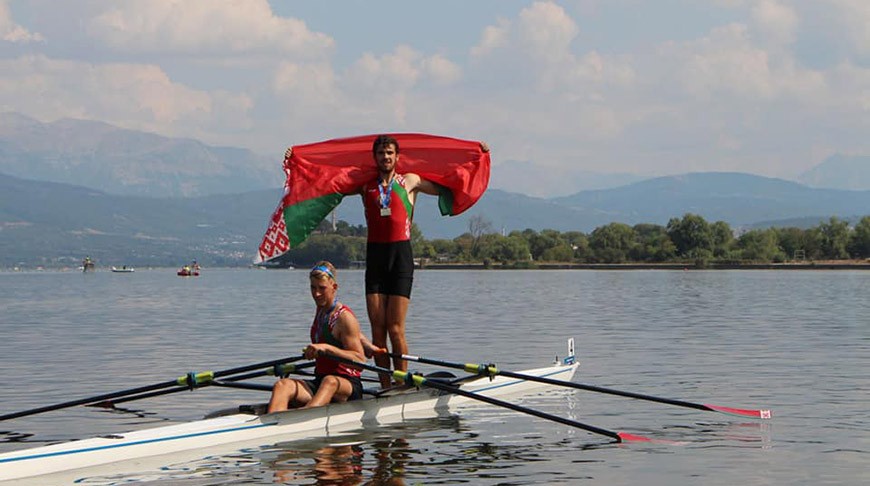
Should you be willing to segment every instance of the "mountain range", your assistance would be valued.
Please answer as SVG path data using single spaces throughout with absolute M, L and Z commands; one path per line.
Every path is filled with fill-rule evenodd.
M 0 267 L 74 265 L 87 254 L 103 264 L 178 265 L 195 258 L 207 265 L 249 264 L 281 195 L 282 180 L 275 180 L 280 164 L 242 149 L 210 147 L 194 140 L 174 139 L 122 129 L 101 123 L 66 120 L 45 124 L 18 114 L 0 115 Z M 491 187 L 474 207 L 458 217 L 440 217 L 434 197 L 420 197 L 414 218 L 426 238 L 453 238 L 467 231 L 470 217 L 481 216 L 498 232 L 527 229 L 589 232 L 610 222 L 667 224 L 668 220 L 691 212 L 711 221 L 725 221 L 735 228 L 778 225 L 812 226 L 832 216 L 848 219 L 870 214 L 870 190 L 823 189 L 796 182 L 741 173 L 695 173 L 638 180 L 615 187 L 583 190 L 561 197 L 541 198 L 495 188 L 496 166 Z M 820 184 L 838 184 L 836 175 L 850 167 L 850 185 L 861 188 L 863 157 L 834 156 L 804 175 Z M 350 196 L 337 208 L 337 218 L 355 225 L 364 224 L 360 198 Z
M 281 187 L 284 176 L 280 160 L 256 154 L 247 149 L 208 146 L 196 140 L 164 137 L 155 134 L 119 128 L 102 122 L 68 119 L 45 123 L 17 113 L 1 113 L 0 118 L 0 172 L 17 177 L 86 186 L 112 194 L 158 197 L 193 197 L 214 194 L 243 192 L 271 187 Z

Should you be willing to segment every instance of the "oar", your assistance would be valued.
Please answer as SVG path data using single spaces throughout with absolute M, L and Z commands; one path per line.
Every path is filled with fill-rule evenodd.
M 570 419 L 554 415 L 462 389 L 453 385 L 398 370 L 393 371 L 389 369 L 358 362 L 341 357 L 333 354 L 325 353 L 330 358 L 359 368 L 390 375 L 395 379 L 409 383 L 413 382 L 415 386 L 420 387 L 425 386 L 451 393 L 505 408 L 535 416 L 612 438 L 617 443 L 628 441 L 656 442 L 652 439 L 637 435 L 620 432 L 616 432 L 575 421 Z
M 707 411 L 712 411 L 744 417 L 763 419 L 769 419 L 773 416 L 771 410 L 756 410 L 735 408 L 708 404 L 702 404 L 673 399 L 659 397 L 637 393 L 617 390 L 595 386 L 512 372 L 498 369 L 495 365 L 475 364 L 462 364 L 404 354 L 383 353 L 393 357 L 411 361 L 459 369 L 472 373 L 489 376 L 501 375 L 508 377 L 566 387 L 650 401 Z
M 70 401 L 7 414 L 0 416 L 0 421 L 81 405 L 93 403 L 125 396 L 135 395 L 157 390 L 175 387 L 193 388 L 219 377 L 234 375 L 269 366 L 273 366 L 304 359 L 304 355 L 296 356 L 249 365 L 215 372 L 211 371 L 196 373 L 192 372 L 173 380 L 119 391 Z
M 225 380 L 221 381 L 212 381 L 199 384 L 196 386 L 211 386 L 245 388 L 255 390 L 261 390 L 268 391 L 272 389 L 272 385 L 262 385 L 232 384 L 235 382 L 263 376 L 273 376 L 278 375 L 283 376 L 289 374 L 297 374 L 303 376 L 311 377 L 315 376 L 302 370 L 313 367 L 317 364 L 314 361 L 298 365 L 292 364 L 275 365 L 267 369 L 243 375 L 232 376 Z M 160 396 L 179 392 L 188 391 L 189 387 L 158 390 L 113 400 L 105 400 L 95 403 L 88 403 L 87 406 L 107 408 L 112 408 L 117 404 Z M 370 382 L 379 383 L 379 379 L 363 377 L 360 379 L 365 382 Z
M 283 376 L 290 373 L 295 373 L 304 374 L 298 370 L 312 367 L 316 364 L 314 361 L 300 365 L 292 364 L 277 364 L 272 366 L 267 369 L 254 372 L 243 375 L 231 376 L 224 382 L 235 382 L 263 376 L 273 376 L 278 375 Z M 126 402 L 150 398 L 179 392 L 188 391 L 189 387 L 177 388 L 164 389 L 125 397 L 115 400 L 105 400 L 94 403 L 88 403 L 87 406 L 107 408 L 113 408 L 115 405 Z M 213 381 L 201 382 L 197 386 L 206 386 L 210 385 L 225 386 L 231 386 Z

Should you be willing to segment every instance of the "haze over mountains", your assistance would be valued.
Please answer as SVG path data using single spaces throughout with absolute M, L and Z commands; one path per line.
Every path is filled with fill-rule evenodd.
M 282 186 L 284 177 L 280 161 L 239 148 L 208 146 L 196 140 L 171 138 L 148 133 L 123 129 L 100 122 L 66 119 L 46 123 L 15 113 L 1 113 L 0 118 L 0 173 L 23 178 L 73 184 L 98 189 L 111 194 L 160 197 L 190 197 L 241 192 Z
M 43 123 L 19 114 L 0 114 L 0 267 L 73 264 L 87 254 L 104 264 L 175 265 L 196 258 L 207 264 L 233 265 L 250 263 L 270 215 L 280 199 L 283 176 L 279 161 L 241 149 L 208 146 L 194 140 L 169 138 L 116 128 L 102 123 L 74 120 Z M 534 162 L 495 162 L 489 191 L 465 214 L 452 218 L 440 217 L 434 197 L 420 197 L 414 220 L 427 238 L 454 238 L 467 230 L 470 216 L 482 215 L 496 232 L 528 229 L 589 232 L 610 222 L 666 224 L 669 219 L 688 213 L 699 214 L 710 222 L 721 220 L 736 228 L 762 224 L 813 225 L 832 216 L 848 219 L 870 214 L 870 157 L 835 155 L 800 176 L 802 183 L 739 173 L 698 173 L 645 179 L 633 174 L 593 174 L 570 170 L 541 172 L 541 180 L 528 177 L 537 172 Z M 557 197 L 542 198 L 503 189 L 538 186 L 574 177 L 588 188 Z M 353 224 L 364 224 L 359 198 L 349 197 L 338 207 L 338 218 Z

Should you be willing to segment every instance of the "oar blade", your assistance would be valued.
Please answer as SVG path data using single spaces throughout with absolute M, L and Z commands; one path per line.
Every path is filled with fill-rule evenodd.
M 618 432 L 617 435 L 619 436 L 620 442 L 640 442 L 656 444 L 675 445 L 684 445 L 688 442 L 666 440 L 668 439 L 655 439 L 639 435 L 622 432 Z
M 622 442 L 653 442 L 653 439 L 643 436 L 622 432 L 618 432 L 617 434 Z
M 737 416 L 758 419 L 772 419 L 772 410 L 763 410 L 742 409 L 708 404 L 704 404 L 704 406 L 713 411 L 727 414 Z

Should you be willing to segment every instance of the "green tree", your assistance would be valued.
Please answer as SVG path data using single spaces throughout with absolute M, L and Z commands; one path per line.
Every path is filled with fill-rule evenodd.
M 794 227 L 787 227 L 785 228 L 777 228 L 777 238 L 780 247 L 788 259 L 792 259 L 801 258 L 807 259 L 809 255 L 806 246 L 806 232 L 802 229 Z
M 569 231 L 563 234 L 563 240 L 567 242 L 571 247 L 573 251 L 573 260 L 578 261 L 586 261 L 591 254 L 591 250 L 589 248 L 589 241 L 587 235 L 578 231 Z
M 473 257 L 479 257 L 479 244 L 482 237 L 486 234 L 492 233 L 492 223 L 481 215 L 474 215 L 469 218 L 468 225 L 469 233 L 472 238 L 472 245 L 470 251 Z
M 544 251 L 541 257 L 541 261 L 558 262 L 572 262 L 574 259 L 574 250 L 570 244 L 563 242 Z
M 779 246 L 788 258 L 792 259 L 799 258 L 802 253 L 804 259 L 811 260 L 822 258 L 821 245 L 821 234 L 818 228 L 803 229 L 794 227 L 777 228 Z
M 823 235 L 818 226 L 813 228 L 810 228 L 804 231 L 804 242 L 806 246 L 806 256 L 808 259 L 815 260 L 824 258 L 823 241 Z
M 622 223 L 612 223 L 597 228 L 590 234 L 589 243 L 595 261 L 606 263 L 618 263 L 625 262 L 629 253 L 635 244 L 635 231 L 629 226 Z
M 865 216 L 855 225 L 850 244 L 850 252 L 854 257 L 861 258 L 870 258 L 870 216 Z
M 698 215 L 687 213 L 681 218 L 672 218 L 667 225 L 667 231 L 669 236 L 676 248 L 678 256 L 693 258 L 702 257 L 706 255 L 712 255 L 713 245 L 713 238 L 709 223 L 702 217 Z
M 424 258 L 429 259 L 437 257 L 437 252 L 432 244 L 423 237 L 423 233 L 419 228 L 416 223 L 412 223 L 410 231 L 411 233 L 411 239 L 412 251 L 415 258 Z
M 835 217 L 831 217 L 827 223 L 823 223 L 819 225 L 819 229 L 821 238 L 821 249 L 822 257 L 828 259 L 848 259 L 849 255 L 847 249 L 849 238 L 849 234 L 848 223 Z
M 443 239 L 437 239 L 430 241 L 435 254 L 434 258 L 443 258 L 449 261 L 455 261 L 460 253 L 460 250 L 458 246 L 453 240 Z
M 737 246 L 743 259 L 757 261 L 785 261 L 785 255 L 778 246 L 777 233 L 775 229 L 769 228 L 767 229 L 758 229 L 749 231 L 741 235 L 737 241 Z
M 629 255 L 632 261 L 647 262 L 661 262 L 671 260 L 676 254 L 676 248 L 668 235 L 665 227 L 655 224 L 641 223 L 633 227 L 636 237 L 636 242 Z
M 710 230 L 712 241 L 712 249 L 714 257 L 722 258 L 728 255 L 730 248 L 734 240 L 733 232 L 728 223 L 721 221 L 717 221 L 711 225 Z
M 522 234 L 528 244 L 533 260 L 537 261 L 541 260 L 543 253 L 548 249 L 555 246 L 560 242 L 559 238 L 554 236 L 551 230 L 545 230 L 539 234 L 533 230 L 527 229 L 522 232 Z
M 287 252 L 286 258 L 298 265 L 310 266 L 321 260 L 328 260 L 338 267 L 348 266 L 351 261 L 357 261 L 365 259 L 365 249 L 366 245 L 365 238 L 359 237 L 344 237 L 334 234 L 312 234 L 302 245 Z
M 527 241 L 523 237 L 518 234 L 512 234 L 506 237 L 496 234 L 487 234 L 482 239 L 480 243 L 480 251 L 481 257 L 485 260 L 492 260 L 504 263 L 527 261 L 529 257 L 529 249 Z
M 367 237 L 367 229 L 365 225 L 351 225 L 347 222 L 343 220 L 339 220 L 336 224 L 336 233 L 343 236 L 350 236 Z
M 456 259 L 460 261 L 472 261 L 473 259 L 472 250 L 474 241 L 473 236 L 469 233 L 464 233 L 453 240 L 456 251 Z

